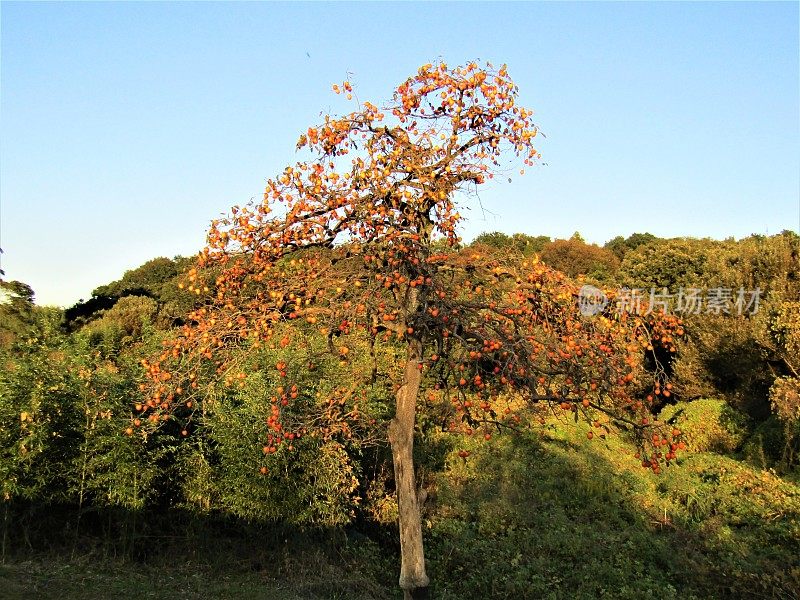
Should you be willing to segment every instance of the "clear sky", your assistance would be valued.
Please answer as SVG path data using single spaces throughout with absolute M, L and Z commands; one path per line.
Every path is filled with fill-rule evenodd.
M 231 206 L 261 195 L 265 179 L 295 160 L 294 146 L 300 133 L 320 120 L 320 111 L 343 111 L 347 105 L 329 89 L 351 73 L 360 98 L 378 103 L 422 64 L 440 58 L 453 65 L 476 59 L 508 64 L 526 106 L 533 108 L 546 137 L 540 148 L 546 165 L 481 193 L 482 210 L 474 204 L 462 233 L 466 240 L 489 230 L 567 237 L 577 230 L 589 241 L 602 243 L 617 235 L 648 231 L 661 236 L 739 237 L 800 227 L 800 134 L 798 3 L 401 3 L 219 3 L 1 3 L 2 26 L 0 180 L 2 267 L 7 277 L 31 284 L 39 303 L 69 305 L 150 258 L 194 253 L 202 247 L 208 222 Z

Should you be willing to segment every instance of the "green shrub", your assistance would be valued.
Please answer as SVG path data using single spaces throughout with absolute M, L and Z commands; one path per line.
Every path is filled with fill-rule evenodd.
M 687 316 L 685 322 L 687 335 L 678 344 L 678 351 L 674 366 L 674 385 L 681 398 L 687 399 L 724 396 L 732 407 L 759 421 L 770 415 L 769 390 L 774 378 L 766 356 L 760 349 L 761 344 L 754 319 L 727 315 L 700 314 Z
M 77 375 L 81 384 L 78 407 L 83 417 L 78 452 L 70 468 L 71 488 L 80 508 L 89 503 L 95 507 L 118 507 L 130 510 L 143 509 L 158 493 L 156 483 L 165 458 L 169 453 L 170 436 L 148 435 L 132 425 L 131 410 L 139 396 L 131 366 L 123 364 L 123 368 L 109 362 L 85 360 Z
M 36 314 L 35 334 L 20 343 L 14 352 L 1 356 L 3 367 L 0 371 L 0 497 L 6 501 L 20 499 L 49 502 L 67 500 L 69 474 L 66 466 L 77 453 L 83 417 L 78 409 L 79 383 L 72 370 L 67 342 L 58 330 L 59 314 L 53 311 L 41 311 Z
M 784 446 L 781 461 L 787 468 L 794 465 L 798 456 L 798 447 L 800 447 L 800 378 L 794 377 L 778 377 L 770 390 L 770 397 L 774 413 L 784 426 Z
M 737 451 L 747 438 L 749 431 L 749 422 L 747 417 L 730 406 L 722 399 L 700 399 L 690 402 L 681 402 L 664 408 L 659 415 L 659 420 L 669 422 L 681 430 L 683 439 L 689 450 L 697 452 L 710 452 L 731 453 Z
M 786 441 L 784 427 L 778 418 L 773 415 L 757 425 L 743 446 L 742 451 L 743 457 L 752 464 L 761 468 L 769 468 L 780 462 L 785 446 Z
M 243 357 L 242 369 L 248 373 L 247 379 L 237 386 L 220 385 L 209 393 L 204 410 L 182 424 L 189 434 L 178 455 L 175 466 L 175 480 L 180 481 L 183 506 L 202 512 L 216 509 L 246 520 L 259 521 L 282 521 L 297 525 L 342 526 L 351 523 L 359 500 L 357 493 L 360 471 L 356 458 L 359 451 L 345 431 L 324 438 L 311 433 L 282 444 L 273 444 L 273 432 L 266 422 L 274 407 L 276 389 L 290 381 L 299 397 L 281 409 L 284 423 L 291 423 L 295 411 L 310 410 L 325 405 L 335 387 L 345 384 L 338 357 L 319 353 L 311 370 L 306 361 L 293 363 L 288 378 L 284 379 L 272 368 L 266 366 L 288 358 L 290 349 L 250 350 Z M 366 414 L 370 408 L 366 397 L 358 409 Z
M 800 487 L 767 471 L 752 468 L 736 460 L 709 453 L 700 453 L 683 458 L 679 467 L 667 469 L 658 483 L 659 493 L 667 500 L 670 519 L 683 530 L 695 532 L 701 536 L 707 552 L 716 555 L 717 568 L 729 577 L 725 585 L 733 597 L 794 598 L 800 582 Z

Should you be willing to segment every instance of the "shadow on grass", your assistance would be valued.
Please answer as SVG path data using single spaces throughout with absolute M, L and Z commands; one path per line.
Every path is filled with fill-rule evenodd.
M 454 462 L 447 476 L 440 478 L 436 508 L 432 511 L 428 531 L 428 553 L 436 598 L 490 597 L 495 598 L 659 598 L 676 596 L 686 598 L 795 598 L 800 582 L 800 540 L 797 536 L 798 513 L 790 507 L 783 516 L 795 525 L 758 518 L 770 512 L 749 509 L 751 519 L 741 519 L 746 507 L 738 507 L 730 489 L 717 485 L 704 491 L 713 504 L 699 521 L 673 492 L 678 487 L 675 479 L 657 477 L 636 468 L 633 457 L 622 452 L 621 442 L 590 442 L 578 434 L 555 433 L 551 436 L 509 436 L 476 448 L 469 460 Z M 708 470 L 672 467 L 668 474 L 677 474 L 688 489 L 699 487 Z M 724 473 L 732 468 L 713 462 Z
M 6 564 L 0 570 L 0 597 L 5 598 L 3 590 L 17 590 L 17 598 L 104 598 L 120 596 L 158 598 L 310 598 L 372 599 L 392 597 L 395 590 L 393 559 L 374 542 L 358 531 L 329 528 L 304 528 L 278 523 L 253 523 L 222 515 L 200 515 L 177 509 L 136 513 L 122 510 L 89 510 L 81 515 L 79 535 L 75 536 L 76 510 L 73 506 L 37 506 L 16 504 L 12 509 L 6 544 Z

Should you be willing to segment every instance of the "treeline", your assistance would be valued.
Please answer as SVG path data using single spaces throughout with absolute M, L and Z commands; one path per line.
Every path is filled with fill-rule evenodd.
M 676 391 L 670 402 L 708 397 L 723 398 L 767 429 L 777 428 L 787 396 L 793 396 L 799 369 L 796 343 L 800 316 L 800 236 L 788 230 L 773 236 L 754 235 L 737 241 L 687 238 L 662 239 L 647 233 L 615 238 L 601 246 L 586 243 L 577 233 L 565 241 L 519 234 L 508 236 L 498 232 L 480 235 L 474 242 L 505 249 L 511 248 L 529 255 L 537 254 L 550 266 L 603 288 L 639 290 L 643 297 L 670 295 L 670 308 L 685 319 L 687 334 L 680 343 L 676 357 L 669 363 Z M 684 293 L 684 303 L 692 290 L 699 300 L 681 312 L 677 295 Z M 797 438 L 796 427 L 784 419 L 788 438 Z M 708 306 L 709 296 L 717 299 L 725 295 L 727 303 Z M 797 448 L 791 443 L 784 450 L 787 457 L 792 457 Z M 737 307 L 738 294 L 745 296 Z
M 140 435 L 135 423 L 144 371 L 140 362 L 156 355 L 198 302 L 197 297 L 179 286 L 192 258 L 157 258 L 94 291 L 91 298 L 65 310 L 35 305 L 33 289 L 19 282 L 1 282 L 6 300 L 0 306 L 0 484 L 4 512 L 3 551 L 32 543 L 33 516 L 47 507 L 67 507 L 73 516 L 67 529 L 77 539 L 80 528 L 90 526 L 98 511 L 118 511 L 126 517 L 108 521 L 108 536 L 132 539 L 148 525 L 130 521 L 140 511 L 179 509 L 195 514 L 228 515 L 250 521 L 339 526 L 354 522 L 393 523 L 396 515 L 390 455 L 379 439 L 371 446 L 308 437 L 265 457 L 264 420 L 270 409 L 265 390 L 274 388 L 270 366 L 283 359 L 290 348 L 266 349 L 247 366 L 255 375 L 211 411 L 185 422 L 171 421 L 154 432 Z M 602 247 L 586 243 L 578 234 L 567 240 L 497 233 L 481 234 L 472 245 L 535 256 L 569 276 L 611 291 L 621 288 L 698 289 L 760 290 L 758 310 L 733 310 L 682 315 L 685 331 L 674 353 L 663 356 L 657 368 L 667 369 L 672 388 L 652 405 L 689 431 L 700 420 L 694 440 L 697 449 L 723 451 L 784 473 L 796 472 L 800 442 L 800 236 L 786 232 L 771 237 L 755 236 L 740 240 L 661 239 L 647 233 L 615 238 Z M 437 415 L 425 415 L 418 445 L 421 476 L 441 468 L 449 443 L 433 435 Z M 386 417 L 393 391 L 377 387 L 363 409 Z M 335 372 L 336 356 L 295 377 L 318 381 Z

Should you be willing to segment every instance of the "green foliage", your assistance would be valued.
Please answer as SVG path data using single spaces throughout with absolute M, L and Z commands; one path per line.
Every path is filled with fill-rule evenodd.
M 494 439 L 488 444 L 464 441 L 472 454 L 465 460 L 452 453 L 447 470 L 437 481 L 435 506 L 429 510 L 427 535 L 435 597 L 639 598 L 675 596 L 685 598 L 744 597 L 754 589 L 767 596 L 790 599 L 800 579 L 800 488 L 769 473 L 750 468 L 734 460 L 707 453 L 689 455 L 657 477 L 640 466 L 620 438 L 587 441 L 584 428 L 551 421 L 541 435 L 533 433 Z
M 486 445 L 466 444 L 474 452 L 466 461 L 453 455 L 448 473 L 440 479 L 436 510 L 430 520 L 429 543 L 433 580 L 442 582 L 436 589 L 437 598 L 483 597 L 502 598 L 561 598 L 567 589 L 571 598 L 627 598 L 658 597 L 677 594 L 677 584 L 662 557 L 668 553 L 669 543 L 650 533 L 646 517 L 634 510 L 629 482 L 614 473 L 602 458 L 588 451 L 591 445 L 578 441 L 567 429 L 553 431 L 553 437 L 532 434 L 503 438 Z M 634 490 L 644 486 L 637 481 Z
M 540 235 L 538 236 L 530 236 L 526 234 L 516 233 L 511 236 L 514 247 L 521 251 L 526 256 L 528 256 L 541 253 L 546 244 L 550 243 L 551 239 L 549 236 Z
M 682 520 L 706 526 L 708 519 L 716 518 L 730 526 L 747 526 L 749 535 L 798 541 L 800 534 L 800 492 L 795 486 L 766 471 L 754 470 L 735 460 L 708 453 L 695 453 L 682 458 L 679 468 L 668 469 L 658 487 L 674 500 L 680 511 L 678 515 Z M 781 514 L 783 518 L 777 522 L 774 518 L 765 523 L 765 517 Z M 766 548 L 767 539 L 762 539 L 756 546 Z
M 83 416 L 82 438 L 71 469 L 73 495 L 82 505 L 88 502 L 98 507 L 119 507 L 131 510 L 141 510 L 157 495 L 156 481 L 160 472 L 163 459 L 170 453 L 169 440 L 163 437 L 124 433 L 131 428 L 131 407 L 138 398 L 135 373 L 131 371 L 133 365 L 123 364 L 121 368 L 110 362 L 93 361 L 82 365 L 77 374 L 82 384 L 79 403 Z
M 723 400 L 715 399 L 700 399 L 690 402 L 681 402 L 665 407 L 658 416 L 659 420 L 672 424 L 682 432 L 681 437 L 690 451 L 703 452 L 733 453 L 741 447 L 749 433 L 749 422 L 746 416 L 736 410 Z
M 281 445 L 271 442 L 275 433 L 268 427 L 266 419 L 275 409 L 274 390 L 290 381 L 299 397 L 282 409 L 285 422 L 291 422 L 293 411 L 304 413 L 325 405 L 334 388 L 347 384 L 347 369 L 342 368 L 338 358 L 313 346 L 306 347 L 310 360 L 303 366 L 293 366 L 287 378 L 283 379 L 272 365 L 289 358 L 293 348 L 280 348 L 243 351 L 239 368 L 249 374 L 240 384 L 214 388 L 212 400 L 202 414 L 191 415 L 182 425 L 189 434 L 188 447 L 181 449 L 175 480 L 180 482 L 185 505 L 201 512 L 216 509 L 253 521 L 282 521 L 300 525 L 342 526 L 352 521 L 359 501 L 358 493 L 360 469 L 358 459 L 360 448 L 350 443 L 347 431 L 329 438 L 308 434 Z M 377 385 L 374 397 L 361 399 L 358 408 L 368 419 L 371 410 L 385 411 L 385 392 Z M 369 351 L 365 348 L 354 348 L 351 360 L 362 363 L 365 371 L 369 370 Z M 298 335 L 287 330 L 278 335 Z M 353 406 L 342 406 L 340 410 L 353 410 Z
M 768 237 L 753 236 L 737 241 L 733 240 L 719 241 L 707 239 L 684 238 L 639 240 L 630 246 L 616 238 L 605 245 L 623 259 L 619 272 L 623 285 L 648 289 L 665 287 L 674 294 L 681 288 L 721 288 L 753 290 L 759 288 L 764 296 L 769 296 L 776 300 L 796 298 L 800 288 L 800 237 L 790 232 Z M 620 248 L 627 248 L 624 252 L 620 252 Z
M 16 341 L 27 336 L 32 330 L 34 322 L 34 292 L 28 285 L 18 281 L 7 282 L 0 279 L 0 349 L 9 347 Z
M 78 400 L 77 386 L 66 351 L 67 341 L 60 333 L 58 326 L 61 314 L 53 310 L 41 310 L 36 312 L 36 335 L 19 344 L 15 353 L 3 355 L 4 368 L 0 372 L 0 481 L 2 498 L 7 501 L 21 498 L 42 501 L 62 501 L 67 499 L 68 475 L 62 465 L 75 457 L 81 426 L 81 416 L 77 408 Z
M 749 463 L 763 469 L 779 466 L 784 454 L 786 443 L 785 426 L 776 416 L 772 415 L 756 426 L 742 448 L 742 454 Z
M 194 306 L 195 300 L 192 295 L 179 287 L 179 279 L 186 268 L 193 263 L 193 259 L 182 257 L 171 259 L 161 257 L 148 261 L 136 269 L 126 272 L 122 279 L 96 288 L 89 300 L 80 302 L 66 310 L 64 319 L 66 327 L 71 330 L 75 330 L 107 313 L 122 299 L 128 297 L 148 298 L 153 300 L 158 308 L 158 316 L 150 315 L 153 322 L 161 328 L 168 328 L 181 321 Z M 130 305 L 122 311 L 132 309 Z
M 151 298 L 140 296 L 127 296 L 119 299 L 112 308 L 101 312 L 101 316 L 87 325 L 81 332 L 81 336 L 86 337 L 90 345 L 100 350 L 107 357 L 115 356 L 126 347 L 139 340 L 146 329 L 153 324 L 158 310 L 157 303 Z
M 686 337 L 678 343 L 678 357 L 673 365 L 676 388 L 682 398 L 691 399 L 706 396 L 723 396 L 735 407 L 757 420 L 762 420 L 770 414 L 768 392 L 774 378 L 770 364 L 769 356 L 762 351 L 756 322 L 746 317 L 706 314 L 692 316 L 685 319 Z
M 206 419 L 203 444 L 214 449 L 207 452 L 209 465 L 204 464 L 199 455 L 203 448 L 196 450 L 194 461 L 182 472 L 189 477 L 186 489 L 187 500 L 205 507 L 217 506 L 234 515 L 256 521 L 282 520 L 293 524 L 343 525 L 350 522 L 357 499 L 354 495 L 358 483 L 356 467 L 342 444 L 333 440 L 325 441 L 310 436 L 294 441 L 291 451 L 284 447 L 268 457 L 263 451 L 269 433 L 263 419 L 270 409 L 269 399 L 258 391 L 261 386 L 250 382 L 246 393 L 239 395 L 240 403 L 219 403 L 215 415 Z M 198 494 L 199 477 L 206 473 L 210 487 L 204 494 Z M 264 473 L 259 472 L 262 466 L 268 470 Z
M 796 299 L 800 293 L 800 236 L 790 231 L 785 231 L 780 234 L 767 237 L 755 235 L 738 241 L 717 242 L 715 251 L 709 254 L 707 285 L 720 285 L 737 289 L 741 287 L 750 290 L 759 287 L 765 295 L 775 301 Z
M 793 362 L 797 348 L 792 347 L 793 332 L 800 309 L 789 300 L 797 298 L 800 291 L 800 237 L 790 232 L 772 236 L 753 236 L 740 240 L 713 241 L 683 238 L 667 240 L 654 240 L 626 253 L 619 272 L 622 284 L 632 287 L 666 289 L 674 295 L 682 288 L 695 288 L 702 292 L 718 288 L 730 290 L 735 299 L 739 291 L 760 290 L 759 305 L 749 307 L 741 316 L 732 305 L 729 314 L 711 314 L 704 310 L 697 314 L 683 314 L 687 336 L 678 343 L 678 356 L 672 365 L 677 393 L 684 399 L 712 396 L 724 397 L 733 405 L 757 420 L 764 420 L 770 413 L 769 390 L 776 376 L 797 374 L 797 366 Z
M 119 347 L 105 348 L 107 354 L 114 354 L 115 361 L 110 361 L 97 351 L 97 330 L 69 338 L 60 330 L 61 312 L 54 309 L 36 309 L 36 333 L 5 356 L 6 368 L 0 374 L 0 467 L 3 499 L 12 501 L 22 499 L 45 503 L 72 502 L 82 505 L 89 501 L 96 506 L 118 506 L 126 508 L 142 508 L 153 491 L 152 485 L 163 453 L 156 440 L 123 434 L 131 424 L 131 409 L 138 396 L 137 384 L 139 367 L 134 361 L 118 354 Z
M 780 420 L 788 424 L 796 424 L 800 419 L 800 380 L 796 377 L 780 377 L 775 380 L 770 393 L 774 412 Z
M 642 288 L 648 290 L 652 288 L 660 289 L 664 287 L 674 294 L 681 288 L 703 287 L 706 281 L 706 267 L 709 252 L 719 243 L 704 239 L 679 238 L 643 244 L 625 253 L 618 273 L 622 284 L 632 288 Z
M 485 444 L 439 432 L 440 415 L 423 413 L 414 443 L 418 481 L 425 493 L 425 532 L 436 597 L 656 597 L 790 597 L 800 584 L 799 488 L 792 483 L 800 439 L 796 358 L 798 354 L 798 237 L 788 232 L 772 237 L 754 236 L 741 241 L 661 240 L 646 234 L 614 239 L 603 250 L 576 239 L 553 242 L 542 236 L 483 234 L 474 242 L 529 254 L 549 251 L 566 271 L 613 279 L 617 256 L 627 282 L 645 286 L 699 285 L 766 290 L 759 314 L 749 318 L 702 314 L 687 319 L 672 372 L 675 396 L 688 401 L 664 408 L 658 418 L 674 420 L 690 450 L 659 478 L 643 470 L 622 438 L 587 441 L 585 430 L 551 422 L 546 432 L 497 437 Z M 329 410 L 328 400 L 353 385 L 352 373 L 374 374 L 370 392 L 334 408 L 342 415 L 357 407 L 365 423 L 390 419 L 396 356 L 390 343 L 374 357 L 367 336 L 350 335 L 348 356 L 332 356 L 312 325 L 301 322 L 275 336 L 289 335 L 292 346 L 254 350 L 245 345 L 236 364 L 247 379 L 211 390 L 212 400 L 203 413 L 187 407 L 159 427 L 134 426 L 142 371 L 139 360 L 160 351 L 163 338 L 194 300 L 176 286 L 181 262 L 158 259 L 95 291 L 114 299 L 109 305 L 89 313 L 89 324 L 70 334 L 61 330 L 62 312 L 33 305 L 33 292 L 25 284 L 1 283 L 14 293 L 0 307 L 0 489 L 5 514 L 24 515 L 62 505 L 82 517 L 65 528 L 77 541 L 102 511 L 109 531 L 127 533 L 133 546 L 157 548 L 164 534 L 156 523 L 175 507 L 194 518 L 319 527 L 393 526 L 397 508 L 386 441 L 369 439 L 374 446 L 356 446 L 344 428 L 320 437 L 304 436 L 267 454 L 272 389 L 288 380 L 298 386 L 299 399 L 286 410 Z M 349 579 L 322 561 L 321 571 L 337 578 L 339 597 L 385 597 L 395 582 L 388 550 L 363 537 L 336 552 L 347 556 Z M 298 549 L 274 559 L 287 575 L 303 563 Z M 287 378 L 280 381 L 273 365 L 291 355 L 308 357 L 293 361 Z M 209 574 L 211 597 L 238 594 Z M 325 576 L 301 589 L 326 598 Z M 193 586 L 174 576 L 201 598 L 207 586 Z M 32 516 L 12 522 L 11 527 L 30 527 Z M 27 533 L 9 537 L 19 549 Z M 465 461 L 455 453 L 463 447 L 473 452 Z M 740 451 L 746 463 L 722 456 Z M 775 468 L 785 479 L 761 469 Z M 243 575 L 242 586 L 256 584 Z
M 193 263 L 193 258 L 177 257 L 173 259 L 159 257 L 148 261 L 135 269 L 127 271 L 120 280 L 98 287 L 92 292 L 93 296 L 121 297 L 131 295 L 144 295 L 159 299 L 171 295 L 171 282 L 186 268 Z
M 734 460 L 712 454 L 701 453 L 687 456 L 678 468 L 668 469 L 657 488 L 669 503 L 673 520 L 681 526 L 699 533 L 706 541 L 705 552 L 715 554 L 718 569 L 727 574 L 733 579 L 724 586 L 736 597 L 757 593 L 766 597 L 791 598 L 800 586 L 800 488 L 766 471 L 754 470 Z
M 767 339 L 761 341 L 772 353 L 775 359 L 783 362 L 785 373 L 800 378 L 800 302 L 774 302 L 767 306 L 764 319 L 766 331 L 765 335 Z
M 585 428 L 551 421 L 544 430 L 494 438 L 490 443 L 463 438 L 447 456 L 446 466 L 434 476 L 424 518 L 434 598 L 616 598 L 671 597 L 694 599 L 761 596 L 792 599 L 800 577 L 800 487 L 771 474 L 712 453 L 690 454 L 658 477 L 641 467 L 621 438 L 586 440 Z M 203 524 L 185 520 L 174 514 L 150 515 L 153 526 L 142 541 L 149 557 L 128 565 L 92 557 L 69 563 L 52 558 L 45 578 L 39 561 L 14 563 L 0 571 L 0 587 L 21 598 L 56 588 L 62 598 L 104 597 L 115 594 L 167 598 L 182 590 L 194 597 L 270 597 L 327 598 L 385 598 L 393 595 L 392 547 L 383 548 L 362 534 L 324 530 L 318 538 L 277 524 L 265 528 L 234 526 L 216 529 L 211 514 Z M 467 448 L 473 453 L 465 460 L 458 456 L 455 448 Z
M 484 245 L 499 249 L 503 249 L 512 247 L 512 242 L 510 236 L 504 233 L 497 231 L 493 232 L 485 232 L 480 234 L 473 240 L 472 244 L 480 245 Z
M 569 239 L 572 241 L 581 243 L 586 244 L 585 240 L 579 231 L 575 231 L 571 237 Z
M 551 238 L 547 236 L 532 236 L 525 234 L 517 233 L 510 236 L 500 232 L 493 232 L 489 233 L 482 233 L 473 240 L 472 245 L 483 245 L 499 249 L 512 249 L 521 253 L 525 256 L 529 256 L 540 253 L 545 246 L 551 242 Z
M 782 461 L 785 466 L 792 467 L 797 463 L 800 450 L 800 377 L 779 377 L 775 381 L 770 391 L 770 397 L 774 413 L 784 426 L 784 448 L 782 456 Z
M 655 235 L 648 233 L 635 233 L 626 238 L 622 236 L 617 236 L 606 243 L 604 248 L 614 253 L 621 262 L 628 252 L 644 245 L 659 241 Z

